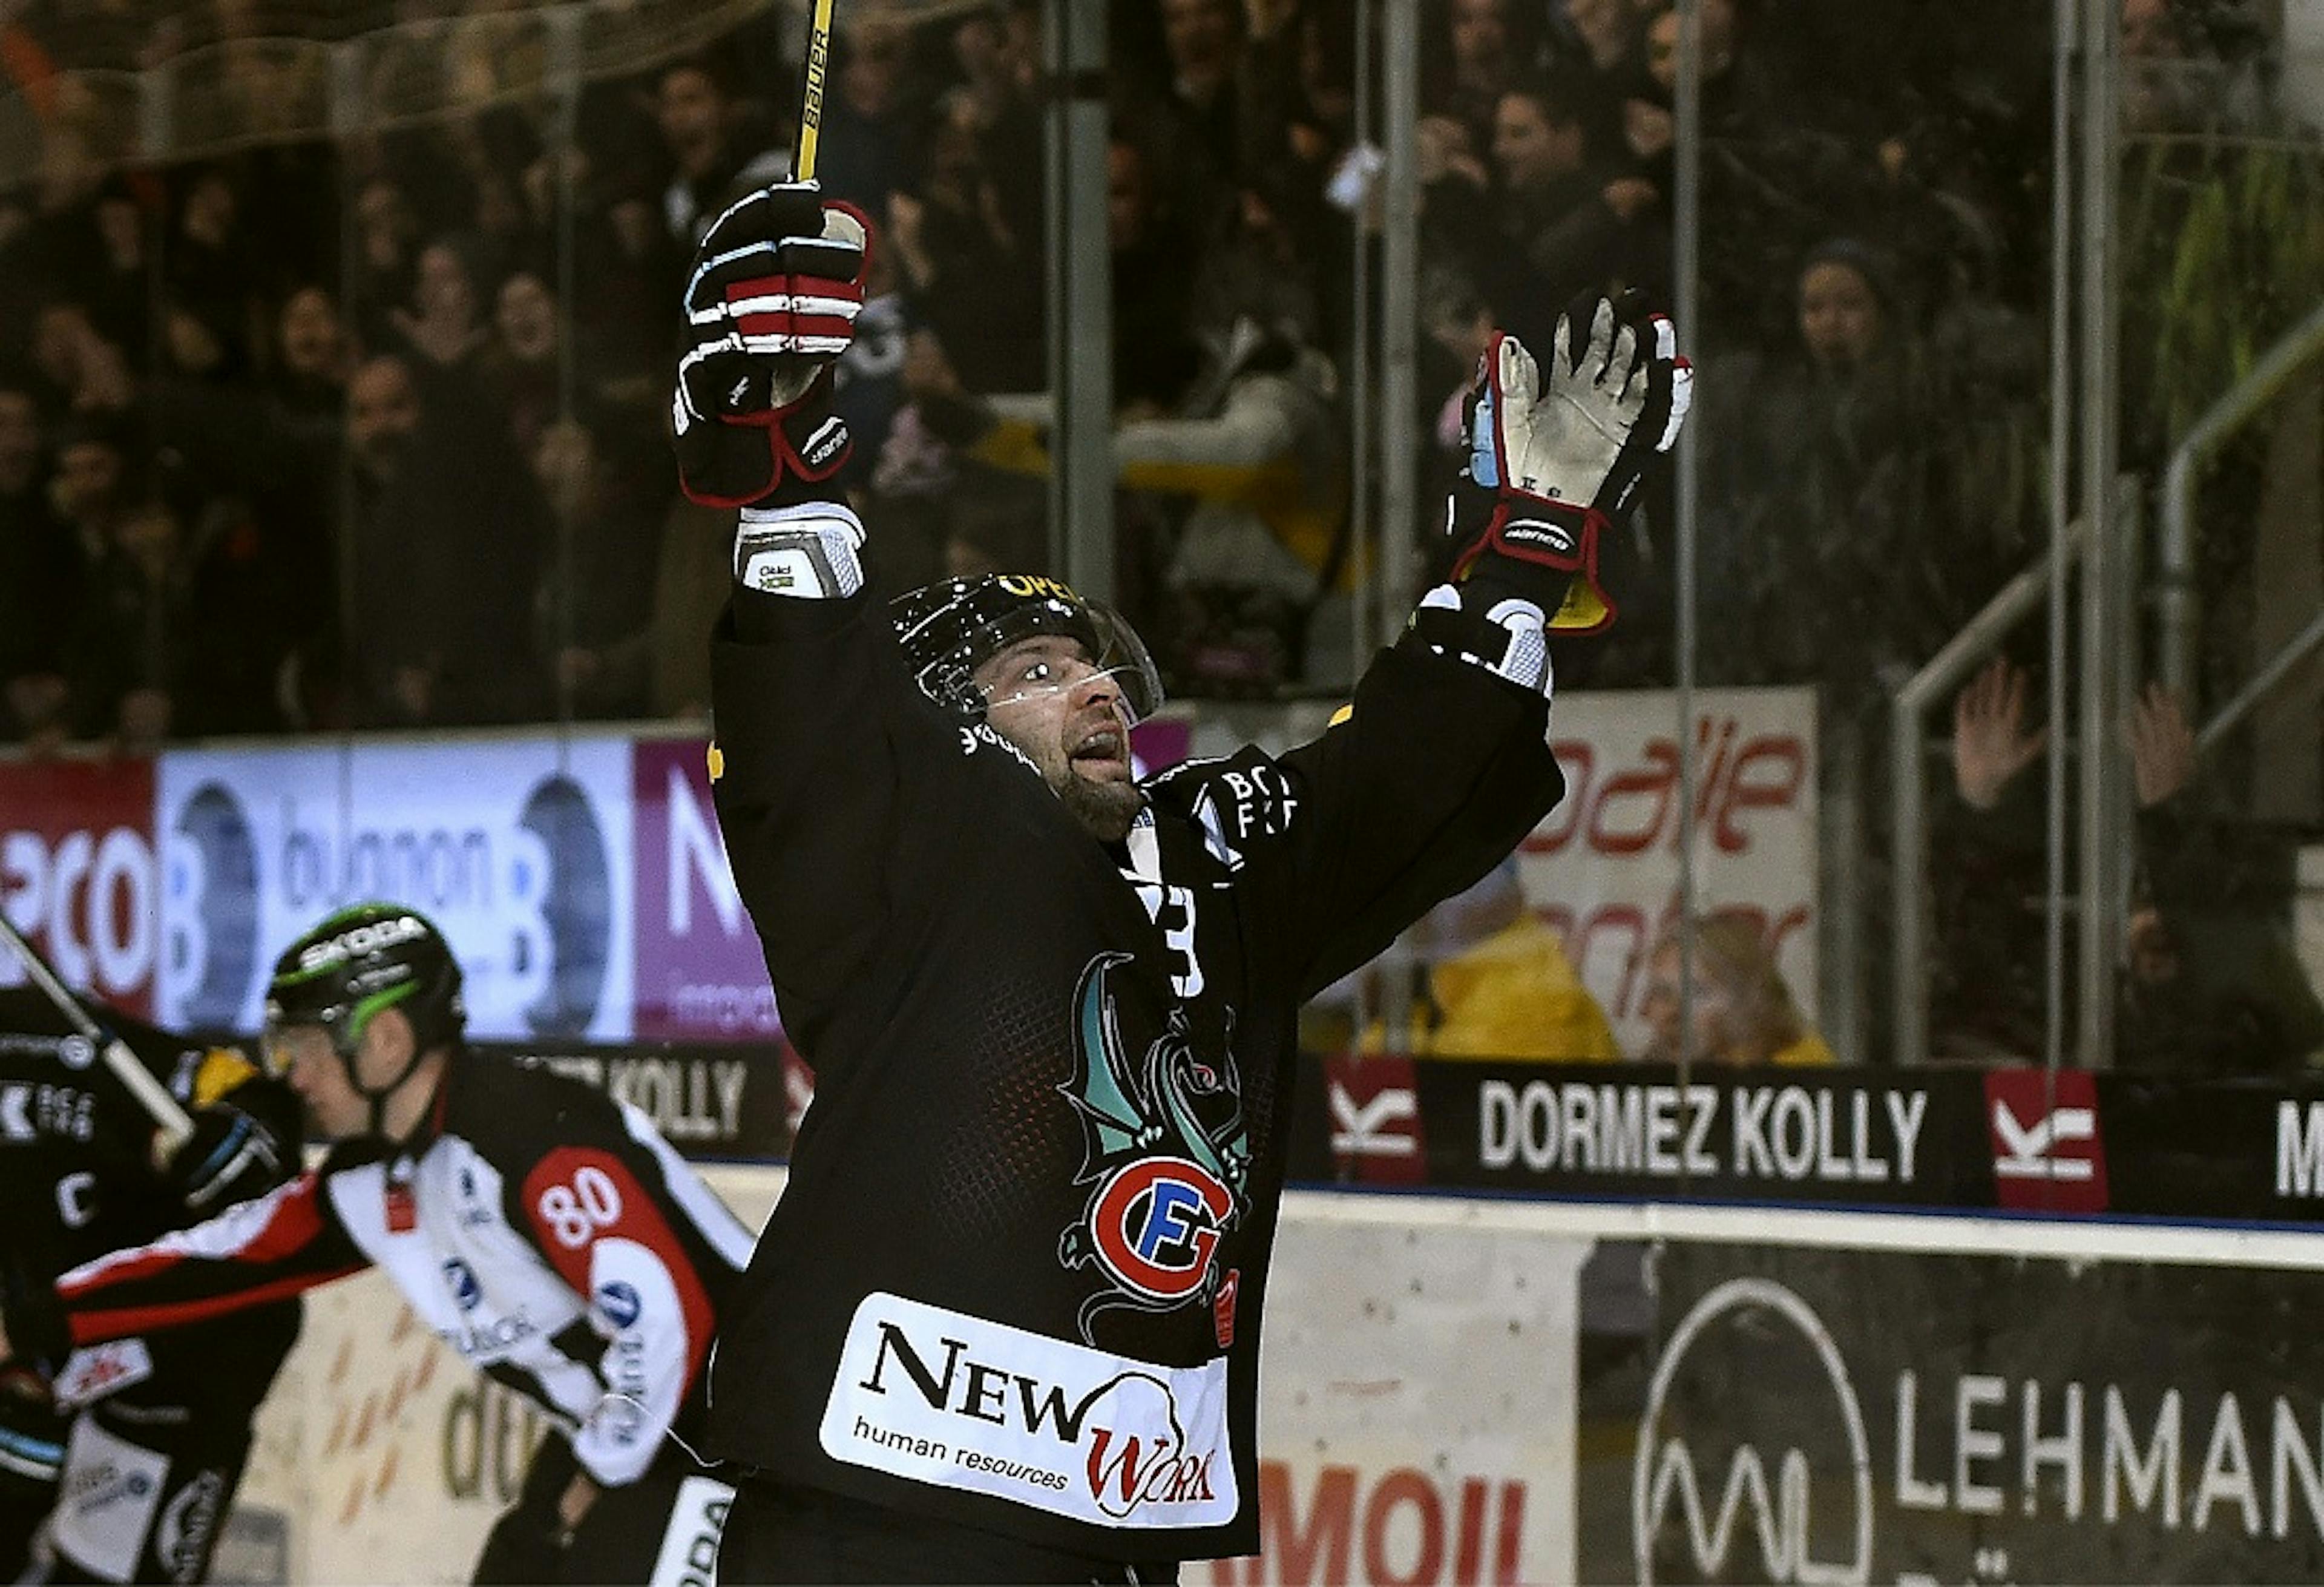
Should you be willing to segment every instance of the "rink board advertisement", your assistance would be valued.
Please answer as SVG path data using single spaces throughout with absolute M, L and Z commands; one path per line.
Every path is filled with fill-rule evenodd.
M 2103 1224 L 1802 1212 L 1665 1222 L 1659 1246 L 1644 1244 L 1655 1208 L 1305 1192 L 1286 1198 L 1263 1346 L 1259 1556 L 1188 1565 L 1189 1583 L 1852 1582 L 1946 1583 L 2288 1581 L 2324 1579 L 2324 1345 L 2311 1322 L 2324 1304 L 2324 1239 L 2285 1233 L 2240 1253 L 2234 1234 L 2162 1229 L 2141 1246 Z M 515 1498 L 542 1422 L 523 1403 L 471 1376 L 374 1274 L 318 1292 L 305 1333 L 269 1406 L 223 1559 L 248 1564 L 243 1579 L 316 1582 L 464 1581 L 494 1516 Z M 779 1169 L 714 1168 L 712 1184 L 754 1225 L 779 1195 Z M 1918 1232 L 1939 1250 L 1896 1249 Z
M 634 994 L 636 1035 L 642 1039 L 735 1041 L 772 1039 L 780 1029 L 761 947 L 729 868 L 712 799 L 706 744 L 692 740 L 636 744 L 632 789 L 637 868 Z
M 569 1037 L 615 1039 L 630 1034 L 632 899 L 629 744 L 616 740 L 577 740 L 555 745 L 520 741 L 437 744 L 364 743 L 347 747 L 183 752 L 159 760 L 154 824 L 161 835 L 164 952 L 157 1019 L 180 1027 L 251 1030 L 258 1027 L 265 978 L 281 946 L 333 909 L 383 898 L 417 906 L 438 923 L 461 962 L 470 1029 L 483 1038 Z
M 264 973 L 285 942 L 332 908 L 382 896 L 417 905 L 438 918 L 465 964 L 472 1027 L 484 1038 L 765 1042 L 780 1030 L 759 945 L 724 858 L 702 740 L 576 734 L 267 744 L 171 751 L 153 761 L 0 761 L 0 907 L 79 984 L 162 1022 L 226 1033 L 254 1029 Z M 1760 918 L 1803 1006 L 1816 1003 L 1814 715 L 1805 691 L 1736 690 L 1697 693 L 1698 788 L 1692 814 L 1679 810 L 1676 696 L 1655 692 L 1561 696 L 1551 732 L 1572 790 L 1521 851 L 1524 883 L 1629 1047 L 1644 1035 L 1636 1015 L 1654 935 L 1674 918 L 1680 842 L 1700 833 L 1698 877 L 1705 907 Z M 1169 717 L 1139 725 L 1134 746 L 1140 767 L 1157 770 L 1204 745 L 1204 724 Z M 1277 738 L 1300 716 L 1281 711 L 1232 718 L 1240 737 Z
M 1652 943 L 1678 916 L 1680 848 L 1693 835 L 1697 910 L 1748 917 L 1775 949 L 1778 967 L 1811 1021 L 1819 1004 L 1816 715 L 1812 690 L 1756 688 L 1695 691 L 1693 808 L 1682 798 L 1679 696 L 1665 690 L 1558 696 L 1549 735 L 1568 785 L 1565 797 L 1520 848 L 1520 872 L 1528 898 L 1563 941 L 1568 957 L 1612 1024 L 1622 1051 L 1639 1050 L 1648 1035 L 1640 1013 Z
M 71 984 L 90 989 L 134 1015 L 150 1016 L 160 942 L 159 876 L 153 841 L 153 770 L 146 761 L 0 761 L 0 910 Z M 0 987 L 19 984 L 23 974 L 14 954 L 0 950 Z
M 1630 1518 L 1628 1527 L 1584 1527 L 1579 1537 L 1582 1578 L 1608 1582 L 2056 1582 L 2315 1581 L 2324 1577 L 2324 1343 L 2313 1324 L 2324 1299 L 2324 1273 L 2180 1264 L 1672 1243 L 1659 1256 L 1657 1307 L 1628 1444 L 1582 1467 L 1583 1512 Z

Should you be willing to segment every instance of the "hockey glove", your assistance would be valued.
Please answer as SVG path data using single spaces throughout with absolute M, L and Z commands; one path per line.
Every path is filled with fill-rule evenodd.
M 0 1515 L 44 1510 L 54 1500 L 70 1417 L 58 1408 L 45 1379 L 24 1365 L 14 1362 L 0 1367 Z
M 862 300 L 870 243 L 869 226 L 852 206 L 823 199 L 816 183 L 781 183 L 745 197 L 714 220 L 697 251 L 685 295 L 686 344 L 678 366 L 673 408 L 675 444 L 684 490 L 697 503 L 729 508 L 810 499 L 849 457 L 851 441 L 845 424 L 829 410 L 833 366 L 851 344 Z
M 1590 296 L 1569 307 L 1558 323 L 1546 373 L 1516 338 L 1497 333 L 1481 362 L 1468 412 L 1469 461 L 1446 508 L 1452 556 L 1448 578 L 1424 595 L 1413 622 L 1416 637 L 1438 652 L 1454 654 L 1545 696 L 1552 689 L 1546 631 L 1598 632 L 1611 623 L 1615 611 L 1596 573 L 1600 540 L 1608 522 L 1629 509 L 1649 458 L 1675 442 L 1691 395 L 1691 373 L 1677 354 L 1669 322 Z
M 491 1528 L 470 1580 L 483 1587 L 537 1587 L 564 1580 L 573 1533 L 563 1527 L 554 1513 L 544 1514 L 521 1503 L 505 1511 Z
M 220 1103 L 198 1111 L 192 1115 L 193 1131 L 169 1158 L 162 1171 L 165 1181 L 189 1211 L 201 1217 L 267 1193 L 285 1177 L 284 1155 L 271 1131 L 238 1108 Z
M 1637 314 L 1633 295 L 1620 307 L 1595 296 L 1576 300 L 1559 319 L 1545 371 L 1516 338 L 1498 334 L 1480 363 L 1468 422 L 1469 462 L 1447 514 L 1455 545 L 1452 581 L 1482 576 L 1543 606 L 1552 629 L 1591 632 L 1610 624 L 1615 610 L 1597 577 L 1599 542 L 1606 524 L 1629 509 L 1650 457 L 1674 444 L 1689 403 L 1692 376 L 1665 318 Z

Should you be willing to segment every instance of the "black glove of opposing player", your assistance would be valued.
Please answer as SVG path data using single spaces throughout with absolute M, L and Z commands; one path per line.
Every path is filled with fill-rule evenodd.
M 811 487 L 844 466 L 852 446 L 845 424 L 828 411 L 832 366 L 849 346 L 862 300 L 870 244 L 869 225 L 853 206 L 825 199 L 812 181 L 773 185 L 742 199 L 715 219 L 697 252 L 685 295 L 686 347 L 678 366 L 673 411 L 676 449 L 685 491 L 696 502 L 722 508 L 814 499 Z
M 54 1500 L 70 1417 L 57 1408 L 45 1379 L 28 1368 L 13 1362 L 0 1366 L 0 1517 L 32 1509 L 36 1514 Z
M 226 1103 L 215 1103 L 192 1113 L 193 1131 L 171 1157 L 163 1171 L 164 1180 L 189 1212 L 204 1216 L 268 1192 L 285 1177 L 283 1150 L 272 1133 L 251 1116 Z
M 543 1513 L 521 1503 L 504 1512 L 491 1528 L 471 1579 L 481 1587 L 537 1587 L 563 1581 L 572 1536 L 552 1512 Z
M 1469 463 L 1449 508 L 1454 583 L 1480 577 L 1543 607 L 1552 630 L 1594 632 L 1611 623 L 1615 608 L 1597 578 L 1598 541 L 1606 524 L 1628 511 L 1650 458 L 1674 444 L 1690 403 L 1692 374 L 1665 318 L 1643 314 L 1635 292 L 1618 305 L 1590 293 L 1561 315 L 1545 369 L 1513 337 L 1498 333 L 1481 361 L 1468 408 Z

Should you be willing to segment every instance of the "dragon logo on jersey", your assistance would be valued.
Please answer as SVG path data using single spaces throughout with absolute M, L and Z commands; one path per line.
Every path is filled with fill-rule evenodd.
M 1095 955 L 1082 973 L 1075 997 L 1075 1061 L 1074 1077 L 1061 1088 L 1076 1109 L 1084 1130 L 1085 1157 L 1074 1183 L 1091 1186 L 1082 1221 L 1064 1231 L 1059 1259 L 1069 1269 L 1095 1266 L 1112 1287 L 1084 1302 L 1078 1321 L 1084 1341 L 1093 1344 L 1095 1318 L 1117 1306 L 1162 1312 L 1205 1301 L 1221 1282 L 1213 1261 L 1220 1239 L 1239 1222 L 1244 1211 L 1250 1156 L 1237 1072 L 1227 1040 L 1218 1042 L 1216 1061 L 1196 1051 L 1188 1010 L 1173 1007 L 1162 1032 L 1134 1057 L 1121 1035 L 1118 1004 L 1106 978 L 1133 955 L 1111 951 Z

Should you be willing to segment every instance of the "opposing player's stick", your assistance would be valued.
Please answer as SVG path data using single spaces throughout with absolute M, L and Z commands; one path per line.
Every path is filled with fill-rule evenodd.
M 810 31 L 805 61 L 801 104 L 801 124 L 792 180 L 803 182 L 815 178 L 828 70 L 834 0 L 812 0 Z
M 72 996 L 40 955 L 5 916 L 0 913 L 0 939 L 14 949 L 33 983 L 44 993 L 78 1035 L 89 1041 L 107 1066 L 153 1121 L 163 1139 L 157 1155 L 166 1158 L 192 1135 L 193 1123 L 181 1105 L 123 1041 L 103 1030 Z

